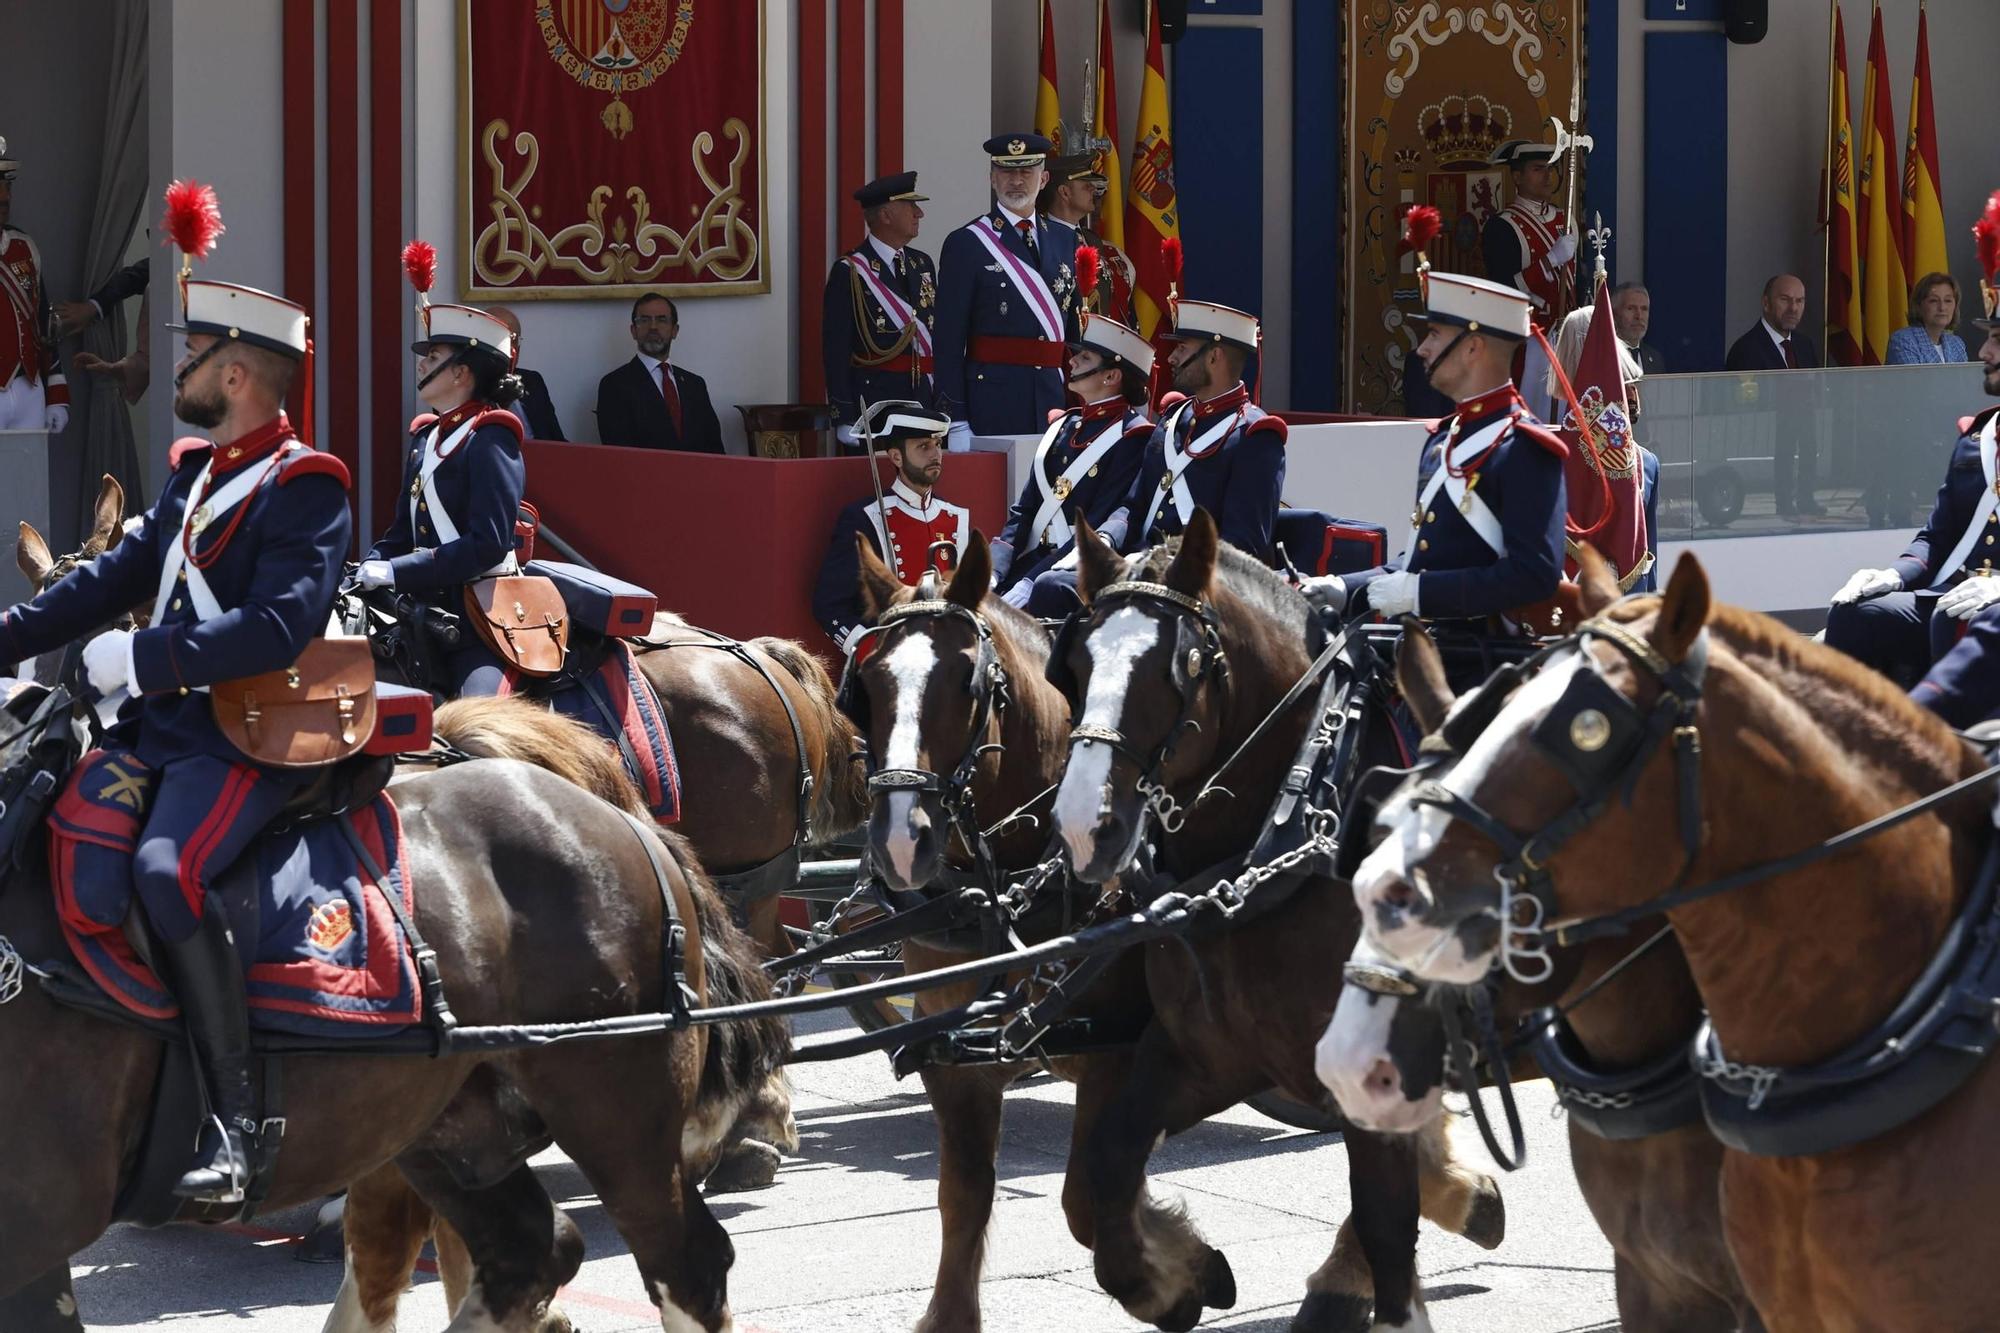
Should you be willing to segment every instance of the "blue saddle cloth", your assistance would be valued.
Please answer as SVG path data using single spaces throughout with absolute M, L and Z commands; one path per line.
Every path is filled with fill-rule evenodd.
M 420 988 L 408 941 L 384 895 L 395 894 L 407 912 L 414 913 L 414 899 L 396 807 L 385 792 L 359 811 L 262 836 L 217 883 L 243 959 L 252 1025 L 260 1029 L 316 1037 L 373 1038 L 420 1021 Z M 170 991 L 128 938 L 125 927 L 134 907 L 133 860 L 154 775 L 126 749 L 93 750 L 73 770 L 49 817 L 49 858 L 63 931 L 77 962 L 119 1004 L 143 1018 L 174 1019 L 180 1010 Z M 379 884 L 349 839 L 344 821 L 382 874 Z
M 678 822 L 681 814 L 681 779 L 664 711 L 652 685 L 642 672 L 632 648 L 620 639 L 600 639 L 602 656 L 592 665 L 586 657 L 579 666 L 580 646 L 571 644 L 571 661 L 561 676 L 547 682 L 532 682 L 531 693 L 556 712 L 592 728 L 618 750 L 628 774 L 638 786 L 655 821 L 665 826 Z

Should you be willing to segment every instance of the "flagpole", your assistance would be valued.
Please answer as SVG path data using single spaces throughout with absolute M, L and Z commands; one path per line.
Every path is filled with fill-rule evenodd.
M 1823 242 L 1822 282 L 1823 294 L 1822 344 L 1830 347 L 1831 313 L 1831 228 L 1836 190 L 1834 148 L 1836 134 L 1831 120 L 1835 109 L 1834 81 L 1838 76 L 1838 63 L 1835 45 L 1839 0 L 1829 0 L 1827 100 L 1825 139 L 1823 158 L 1823 190 L 1821 227 Z

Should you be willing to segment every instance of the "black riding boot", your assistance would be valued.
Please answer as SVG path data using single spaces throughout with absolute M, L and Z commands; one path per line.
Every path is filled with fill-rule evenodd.
M 196 933 L 184 942 L 164 946 L 176 991 L 209 1092 L 209 1118 L 202 1132 L 195 1161 L 173 1189 L 175 1196 L 222 1204 L 241 1202 L 248 1175 L 250 1150 L 254 1149 L 258 1107 L 251 1080 L 251 1053 L 246 996 L 239 962 L 221 904 L 210 901 Z

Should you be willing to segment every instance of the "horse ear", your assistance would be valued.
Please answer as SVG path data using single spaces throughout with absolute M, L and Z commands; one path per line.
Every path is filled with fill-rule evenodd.
M 1215 567 L 1219 537 L 1213 518 L 1205 508 L 1197 508 L 1182 536 L 1180 546 L 1165 575 L 1165 584 L 1176 591 L 1192 596 L 1199 596 L 1207 590 Z
M 1577 557 L 1579 569 L 1577 583 L 1581 590 L 1581 612 L 1585 618 L 1595 617 L 1621 597 L 1615 576 L 1608 562 L 1595 548 L 1585 543 L 1579 543 Z
M 881 560 L 865 533 L 857 532 L 855 538 L 859 561 L 858 586 L 863 621 L 872 621 L 893 602 L 896 595 L 904 586 Z
M 945 594 L 946 600 L 969 609 L 977 609 L 989 590 L 992 580 L 992 560 L 989 545 L 982 533 L 974 530 L 966 547 L 954 569 Z
M 1683 661 L 1691 645 L 1710 617 L 1712 606 L 1710 584 L 1698 559 L 1691 554 L 1683 554 L 1677 563 L 1664 595 L 1660 611 L 1650 636 L 1654 645 L 1669 661 L 1677 663 Z
M 1082 603 L 1089 604 L 1096 591 L 1116 581 L 1123 572 L 1123 562 L 1111 545 L 1101 537 L 1083 516 L 1079 515 L 1075 537 L 1079 574 L 1078 593 Z
M 1396 677 L 1399 691 L 1425 734 L 1435 733 L 1443 723 L 1456 697 L 1447 682 L 1441 656 L 1434 642 L 1420 623 L 1405 616 L 1396 657 Z
M 23 520 L 19 525 L 17 544 L 17 565 L 34 591 L 39 592 L 54 561 L 43 537 L 31 524 Z
M 91 540 L 100 552 L 116 545 L 123 535 L 125 496 L 122 486 L 115 477 L 107 473 L 102 477 L 99 493 L 94 506 Z

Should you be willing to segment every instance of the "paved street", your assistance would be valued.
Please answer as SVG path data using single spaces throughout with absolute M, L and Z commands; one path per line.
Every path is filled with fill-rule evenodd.
M 928 1108 L 916 1079 L 897 1084 L 880 1056 L 799 1069 L 794 1080 L 803 1145 L 772 1189 L 715 1200 L 739 1253 L 730 1286 L 739 1329 L 749 1333 L 872 1333 L 910 1328 L 925 1304 L 938 1247 L 934 1200 L 935 1140 Z M 1167 1144 L 1154 1158 L 1155 1189 L 1182 1202 L 1235 1268 L 1240 1305 L 1202 1326 L 1253 1333 L 1282 1333 L 1349 1202 L 1339 1141 L 1289 1130 L 1239 1109 Z M 1553 1333 L 1616 1328 L 1608 1249 L 1585 1212 L 1569 1174 L 1564 1125 L 1552 1117 L 1545 1083 L 1521 1090 L 1532 1154 L 1527 1170 L 1505 1182 L 1510 1238 L 1491 1254 L 1425 1225 L 1419 1255 L 1437 1330 Z M 318 1329 L 341 1278 L 338 1268 L 294 1262 L 289 1239 L 310 1222 L 310 1208 L 270 1216 L 246 1232 L 117 1231 L 78 1257 L 74 1270 L 79 1302 L 92 1329 L 158 1324 L 205 1333 L 307 1333 Z M 1043 1077 L 1010 1095 L 984 1289 L 986 1333 L 1118 1333 L 1138 1327 L 1093 1284 L 1088 1255 L 1071 1241 L 1060 1214 L 1059 1197 L 1069 1124 L 1070 1089 Z M 562 1300 L 579 1331 L 658 1329 L 635 1270 L 581 1174 L 551 1153 L 542 1179 L 586 1231 L 590 1258 Z M 437 1330 L 447 1323 L 436 1278 L 424 1271 L 403 1303 L 403 1330 Z M 1461 1138 L 1467 1160 L 1485 1162 L 1468 1123 Z

